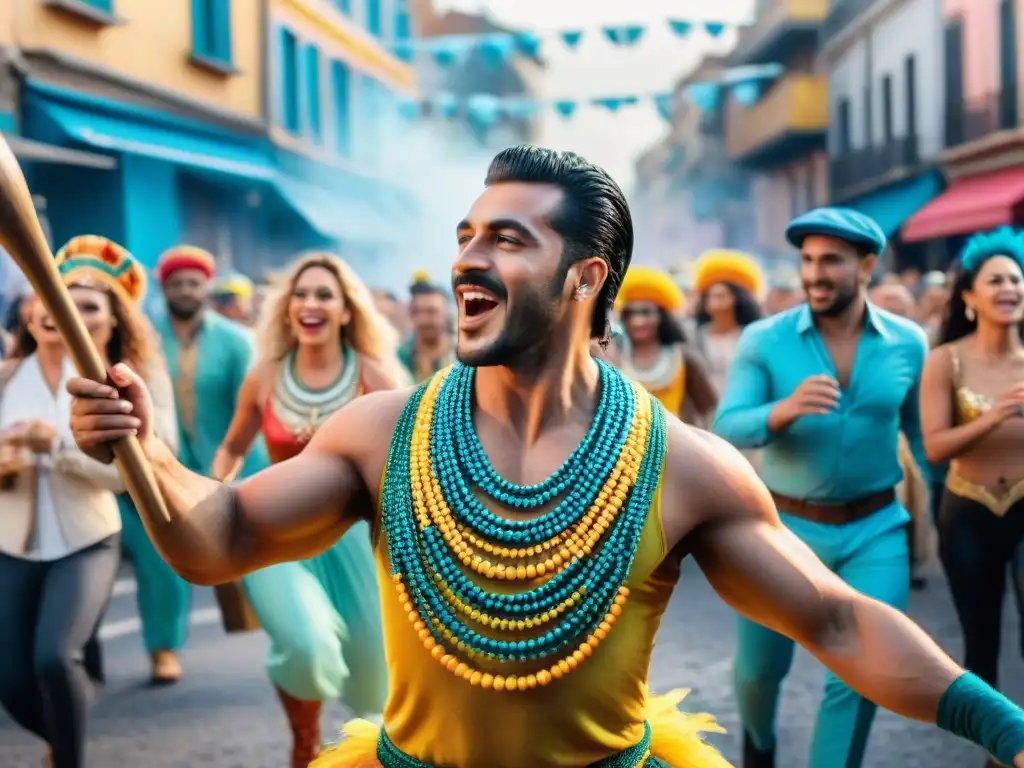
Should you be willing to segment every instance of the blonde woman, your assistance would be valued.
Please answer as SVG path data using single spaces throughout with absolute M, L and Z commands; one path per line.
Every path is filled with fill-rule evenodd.
M 301 257 L 266 299 L 257 330 L 257 363 L 242 384 L 236 413 L 212 466 L 214 478 L 231 477 L 261 429 L 273 463 L 283 462 L 298 454 L 316 431 L 334 412 L 361 394 L 406 386 L 409 380 L 397 358 L 398 334 L 375 308 L 371 294 L 347 264 L 331 255 L 317 253 Z M 357 714 L 378 716 L 386 697 L 386 676 L 378 599 L 368 526 L 359 523 L 328 551 L 310 560 L 273 566 L 246 577 L 243 583 L 254 610 L 271 640 L 267 670 L 284 708 L 293 734 L 292 766 L 306 766 L 320 749 L 320 713 L 325 700 L 340 699 Z

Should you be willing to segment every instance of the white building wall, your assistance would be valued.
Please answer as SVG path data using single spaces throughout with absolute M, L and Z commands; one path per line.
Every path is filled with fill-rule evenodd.
M 888 74 L 892 82 L 893 136 L 899 138 L 907 134 L 907 83 L 905 64 L 908 55 L 915 58 L 915 110 L 920 154 L 925 160 L 942 150 L 944 114 L 942 13 L 940 0 L 879 0 L 873 8 L 853 22 L 856 29 L 848 31 L 849 37 L 826 54 L 829 61 L 830 109 L 831 123 L 828 140 L 829 152 L 836 155 L 839 148 L 839 104 L 844 97 L 849 100 L 851 145 L 854 150 L 866 148 L 865 85 L 870 71 L 872 141 L 877 147 L 884 138 L 883 79 Z

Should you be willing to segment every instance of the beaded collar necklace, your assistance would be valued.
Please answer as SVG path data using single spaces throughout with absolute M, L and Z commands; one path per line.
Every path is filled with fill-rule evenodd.
M 337 379 L 326 388 L 314 390 L 304 385 L 298 377 L 296 366 L 297 350 L 291 349 L 279 370 L 272 393 L 274 415 L 292 434 L 305 434 L 317 428 L 329 417 L 356 396 L 359 382 L 359 358 L 349 345 L 343 345 L 344 361 L 343 370 Z
M 654 361 L 650 366 L 642 367 L 635 365 L 630 354 L 626 356 L 623 367 L 629 376 L 639 382 L 648 390 L 655 391 L 664 389 L 671 385 L 677 375 L 683 363 L 682 349 L 680 345 L 662 345 Z
M 665 452 L 666 430 L 663 410 L 649 394 L 600 360 L 601 396 L 591 429 L 564 463 L 546 480 L 531 486 L 516 485 L 499 476 L 490 464 L 472 424 L 474 369 L 458 364 L 435 375 L 412 396 L 395 429 L 384 480 L 382 521 L 389 549 L 394 587 L 413 628 L 433 658 L 467 683 L 498 691 L 524 691 L 565 676 L 586 660 L 612 629 L 627 600 L 626 582 L 659 479 Z M 500 517 L 478 500 L 475 490 L 509 511 L 535 511 L 553 502 L 551 510 L 529 520 Z M 514 661 L 521 674 L 503 674 Z M 505 581 L 504 590 L 488 583 Z

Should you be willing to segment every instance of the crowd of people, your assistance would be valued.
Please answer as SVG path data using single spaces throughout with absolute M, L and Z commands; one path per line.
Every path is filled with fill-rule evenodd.
M 795 545 L 740 531 L 691 546 L 713 584 L 740 613 L 734 684 L 744 732 L 744 768 L 775 766 L 775 711 L 796 639 L 830 666 L 809 766 L 861 765 L 876 701 L 911 717 L 930 718 L 1021 766 L 1013 705 L 994 697 L 1006 575 L 1024 605 L 1024 441 L 1024 237 L 1008 228 L 972 237 L 948 273 L 878 275 L 886 238 L 873 221 L 848 209 L 818 209 L 794 220 L 786 232 L 798 260 L 768 272 L 750 255 L 725 249 L 704 253 L 686 273 L 628 264 L 632 235 L 595 240 L 544 224 L 545 194 L 621 197 L 592 166 L 552 153 L 545 158 L 510 155 L 491 169 L 487 191 L 459 228 L 459 256 L 450 287 L 417 272 L 405 298 L 367 287 L 342 257 L 304 253 L 264 287 L 236 274 L 218 275 L 213 255 L 187 244 L 169 248 L 153 273 L 168 312 L 152 321 L 141 310 L 148 277 L 129 252 L 105 237 L 76 236 L 56 256 L 58 268 L 116 384 L 148 390 L 153 412 L 143 420 L 138 401 L 116 401 L 73 422 L 75 403 L 96 402 L 77 378 L 45 306 L 27 291 L 9 313 L 0 369 L 0 648 L 0 703 L 19 724 L 45 741 L 53 768 L 85 766 L 88 689 L 104 675 L 97 633 L 123 553 L 132 563 L 153 684 L 180 680 L 193 583 L 215 583 L 227 631 L 265 630 L 271 642 L 266 669 L 289 727 L 292 766 L 355 766 L 374 749 L 382 764 L 493 765 L 492 754 L 440 714 L 416 709 L 439 691 L 459 708 L 476 702 L 453 689 L 460 676 L 480 689 L 541 690 L 591 656 L 619 618 L 635 637 L 615 641 L 562 707 L 593 713 L 596 747 L 554 730 L 578 726 L 580 714 L 561 714 L 541 730 L 565 764 L 584 764 L 646 743 L 630 765 L 717 766 L 725 762 L 697 737 L 711 721 L 655 718 L 646 699 L 646 671 L 625 660 L 626 647 L 646 647 L 668 600 L 689 526 L 668 516 L 668 501 L 701 494 L 694 467 L 706 438 L 680 437 L 672 418 L 715 434 L 739 451 L 768 488 L 783 527 L 857 592 L 902 611 L 910 588 L 927 588 L 917 571 L 937 547 L 963 631 L 967 677 L 960 677 L 908 628 L 837 591 Z M 472 424 L 487 366 L 510 366 L 552 343 L 563 323 L 562 356 L 582 322 L 601 385 L 598 425 L 579 434 L 594 473 L 607 461 L 609 477 L 594 475 L 595 507 L 574 517 L 569 502 L 592 502 L 581 453 L 533 438 L 537 450 L 571 455 L 549 481 L 522 486 L 505 479 L 524 457 L 493 469 Z M 345 504 L 384 505 L 377 530 L 373 513 L 345 521 L 294 498 L 293 517 L 262 519 L 260 531 L 220 532 L 232 542 L 155 533 L 128 496 L 105 443 L 151 427 L 182 488 L 208 478 L 241 488 L 233 503 L 271 511 L 270 467 L 303 456 L 311 487 L 333 488 Z M 573 620 L 556 631 L 585 639 L 567 659 L 537 673 L 521 672 L 536 640 L 497 641 L 453 624 L 454 617 L 515 631 L 519 605 L 463 579 L 439 553 L 449 544 L 469 573 L 515 582 L 574 571 L 619 518 L 633 527 L 634 546 L 625 562 L 646 575 L 634 578 L 605 562 L 608 603 L 573 614 L 591 599 L 581 586 L 551 604 L 534 597 L 537 626 Z M 518 510 L 539 510 L 568 492 L 570 478 L 581 486 L 556 504 L 583 533 L 515 528 L 477 501 L 473 488 Z M 846 648 L 805 629 L 818 615 L 795 607 L 808 591 L 836 596 L 857 618 L 828 617 Z M 350 746 L 322 751 L 321 711 L 328 700 L 341 700 L 364 724 L 348 730 Z M 554 296 L 521 261 L 556 235 L 578 250 L 563 264 L 559 245 Z M 475 717 L 509 717 L 498 745 L 532 764 L 511 696 Z M 704 471 L 735 486 L 735 504 L 759 504 L 752 482 L 713 452 Z M 392 429 L 331 430 L 332 418 L 357 400 Z M 412 444 L 403 462 L 359 441 L 405 429 Z M 421 531 L 404 530 L 395 468 L 412 475 L 410 521 L 421 515 Z M 338 487 L 354 473 L 314 463 L 326 450 L 352 457 L 364 484 Z M 743 557 L 758 558 L 773 587 L 736 575 Z M 390 563 L 401 601 L 376 588 L 382 557 Z M 504 314 L 497 342 L 469 349 L 499 309 Z M 982 703 L 1001 729 L 962 727 Z M 394 639 L 406 612 L 415 627 L 413 648 Z M 411 684 L 407 673 L 429 663 L 423 644 L 442 665 Z M 574 187 L 573 173 L 599 179 L 600 194 Z M 519 664 L 513 674 L 495 674 L 481 659 Z M 650 509 L 661 509 L 658 536 L 646 534 Z M 388 676 L 406 698 L 406 704 L 388 703 Z M 678 730 L 674 747 L 658 740 L 658 726 Z M 965 678 L 966 701 L 943 708 Z M 403 416 L 414 383 L 419 412 Z M 630 677 L 608 676 L 612 663 L 630 667 Z M 172 507 L 192 506 L 162 485 Z M 445 536 L 420 541 L 432 521 Z M 198 563 L 195 552 L 220 555 Z

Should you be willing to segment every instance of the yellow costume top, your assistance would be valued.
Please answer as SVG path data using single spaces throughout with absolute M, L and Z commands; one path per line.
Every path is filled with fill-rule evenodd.
M 390 686 L 382 723 L 390 743 L 408 757 L 435 768 L 583 768 L 617 755 L 643 741 L 646 721 L 652 731 L 649 752 L 634 764 L 643 767 L 652 756 L 675 768 L 729 768 L 718 752 L 700 739 L 703 732 L 722 732 L 709 715 L 686 715 L 675 710 L 685 691 L 654 698 L 647 691 L 647 676 L 656 633 L 680 572 L 680 558 L 668 552 L 661 520 L 662 469 L 641 526 L 633 560 L 620 593 L 629 597 L 618 600 L 595 633 L 600 639 L 544 672 L 528 661 L 497 661 L 470 655 L 473 674 L 433 643 L 419 615 L 395 596 L 405 597 L 405 587 L 393 572 L 382 495 L 376 528 L 375 556 L 382 596 L 383 625 Z M 390 763 L 377 759 L 380 730 L 366 721 L 356 721 L 345 727 L 343 740 L 317 757 L 310 768 L 372 768 Z M 522 593 L 531 586 L 529 580 L 488 581 L 472 568 L 462 567 L 462 573 L 477 585 L 504 594 Z M 510 628 L 513 638 L 526 640 L 533 635 Z M 431 475 L 421 474 L 429 486 Z

